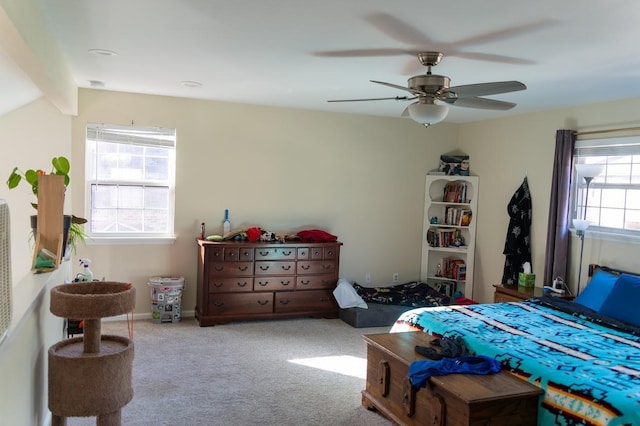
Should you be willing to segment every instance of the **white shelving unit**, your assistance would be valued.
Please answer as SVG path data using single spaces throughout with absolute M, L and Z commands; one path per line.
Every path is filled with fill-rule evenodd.
M 477 201 L 479 181 L 478 176 L 464 176 L 426 175 L 425 200 L 422 246 L 421 281 L 426 282 L 435 287 L 444 287 L 450 295 L 459 290 L 466 298 L 473 298 L 473 281 L 477 212 Z

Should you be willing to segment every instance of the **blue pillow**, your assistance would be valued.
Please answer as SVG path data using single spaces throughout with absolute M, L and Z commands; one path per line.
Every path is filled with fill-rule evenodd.
M 640 326 L 640 310 L 637 308 L 640 301 L 640 276 L 622 274 L 618 279 L 611 292 L 598 311 L 599 314 L 623 321 L 636 326 Z
M 594 273 L 585 289 L 577 296 L 574 302 L 598 312 L 607 297 L 610 293 L 619 277 L 619 275 L 608 272 L 601 269 L 596 269 L 596 272 Z

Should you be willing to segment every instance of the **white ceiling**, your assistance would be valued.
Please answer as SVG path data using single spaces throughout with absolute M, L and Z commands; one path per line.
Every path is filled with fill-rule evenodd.
M 89 80 L 103 81 L 107 90 L 112 90 L 318 110 L 398 117 L 408 104 L 396 101 L 328 103 L 328 99 L 342 99 L 403 96 L 408 93 L 368 82 L 374 79 L 405 86 L 407 78 L 425 71 L 414 56 L 335 57 L 323 56 L 319 52 L 360 49 L 439 50 L 446 56 L 433 72 L 451 77 L 451 86 L 516 79 L 528 85 L 528 90 L 493 97 L 518 104 L 517 108 L 504 112 L 452 107 L 446 122 L 466 122 L 555 108 L 640 96 L 640 3 L 636 0 L 455 0 L 443 1 L 421 0 L 95 0 L 35 0 L 44 12 L 46 23 L 79 87 L 89 87 Z M 117 56 L 101 56 L 89 53 L 89 49 L 105 49 L 117 52 Z M 203 86 L 190 89 L 179 84 L 185 80 L 201 82 Z

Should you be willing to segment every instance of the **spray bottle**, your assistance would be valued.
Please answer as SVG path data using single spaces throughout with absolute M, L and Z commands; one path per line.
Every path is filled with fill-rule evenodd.
M 82 266 L 83 270 L 81 274 L 79 274 L 80 276 L 80 281 L 89 282 L 93 281 L 93 274 L 89 267 L 91 263 L 90 259 L 83 258 L 85 259 L 79 259 L 80 265 Z

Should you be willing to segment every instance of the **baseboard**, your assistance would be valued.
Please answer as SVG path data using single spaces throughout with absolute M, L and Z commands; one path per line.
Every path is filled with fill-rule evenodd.
M 133 320 L 151 320 L 151 313 L 133 313 Z M 112 316 L 114 317 L 103 318 L 103 321 L 107 322 L 110 321 L 124 321 L 128 319 L 126 315 Z M 191 318 L 195 317 L 195 310 L 189 311 L 182 311 L 181 318 Z

